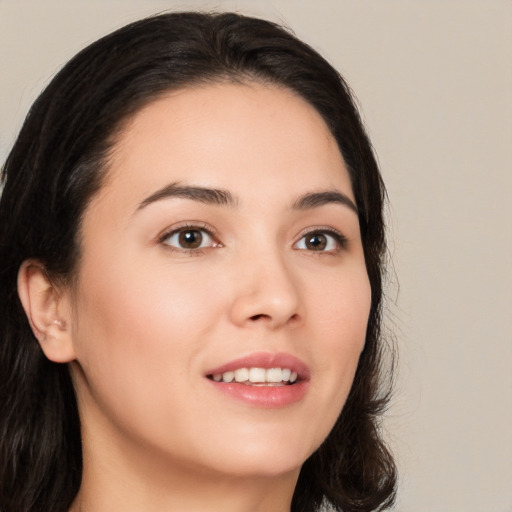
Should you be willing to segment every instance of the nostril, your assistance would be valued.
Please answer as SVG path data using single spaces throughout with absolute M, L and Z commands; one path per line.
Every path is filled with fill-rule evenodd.
M 275 323 L 275 319 L 272 315 L 264 314 L 257 314 L 250 317 L 249 316 L 249 320 L 254 322 L 261 321 L 265 321 L 265 320 L 273 324 Z M 294 322 L 299 319 L 299 315 L 295 313 L 286 321 L 290 322 Z
M 261 314 L 256 314 L 258 315 L 253 315 L 250 319 L 255 321 L 259 320 L 263 318 L 270 318 L 269 315 Z

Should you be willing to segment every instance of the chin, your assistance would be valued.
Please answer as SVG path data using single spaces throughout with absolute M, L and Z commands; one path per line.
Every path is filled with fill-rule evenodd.
M 264 459 L 260 457 L 259 459 L 250 459 L 241 460 L 241 458 L 235 461 L 223 461 L 222 467 L 220 468 L 220 472 L 233 477 L 250 478 L 274 478 L 282 476 L 298 475 L 304 461 L 301 459 L 294 458 L 268 457 Z
M 317 443 L 306 442 L 304 438 L 287 435 L 282 433 L 274 437 L 254 435 L 241 439 L 230 438 L 229 446 L 225 446 L 221 451 L 216 450 L 211 455 L 211 460 L 222 473 L 245 477 L 274 477 L 294 473 L 298 474 L 304 462 L 315 450 L 321 440 Z

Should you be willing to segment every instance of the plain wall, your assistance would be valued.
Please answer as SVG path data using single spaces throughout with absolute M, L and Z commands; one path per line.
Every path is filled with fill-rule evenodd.
M 343 74 L 356 92 L 377 153 L 389 194 L 390 249 L 400 288 L 397 299 L 396 278 L 390 285 L 389 327 L 395 332 L 400 353 L 400 365 L 394 401 L 385 425 L 399 461 L 401 478 L 397 512 L 512 512 L 512 121 L 512 2 L 508 0 L 422 0 L 308 1 L 302 0 L 237 1 L 23 0 L 0 0 L 0 161 L 4 160 L 30 105 L 47 81 L 75 52 L 102 35 L 137 18 L 165 9 L 204 8 L 234 9 L 288 23 L 296 33 L 325 55 Z

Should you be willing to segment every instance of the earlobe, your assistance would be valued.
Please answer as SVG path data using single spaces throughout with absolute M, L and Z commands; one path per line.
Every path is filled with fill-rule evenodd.
M 48 277 L 43 264 L 35 260 L 26 260 L 21 266 L 18 273 L 18 293 L 22 304 L 33 332 L 47 358 L 52 361 L 62 363 L 69 362 L 75 359 L 75 354 L 71 336 L 71 324 L 70 311 L 65 297 L 56 286 Z

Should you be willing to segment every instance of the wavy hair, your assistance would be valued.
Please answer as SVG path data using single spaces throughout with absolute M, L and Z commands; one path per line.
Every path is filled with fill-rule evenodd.
M 185 12 L 161 14 L 127 25 L 83 49 L 57 75 L 34 103 L 2 170 L 1 183 L 4 187 L 0 205 L 0 512 L 67 512 L 80 488 L 82 460 L 78 407 L 67 365 L 54 363 L 45 358 L 32 332 L 17 295 L 17 273 L 23 261 L 32 257 L 42 262 L 51 279 L 72 280 L 80 254 L 80 221 L 90 199 L 101 187 L 109 154 L 124 123 L 141 108 L 171 90 L 206 83 L 228 81 L 269 83 L 288 88 L 302 97 L 320 113 L 336 140 L 348 168 L 358 210 L 360 228 L 372 299 L 365 344 L 347 402 L 325 442 L 304 462 L 292 501 L 292 512 L 313 512 L 327 504 L 342 512 L 382 510 L 393 503 L 396 484 L 396 464 L 381 438 L 380 419 L 390 394 L 382 387 L 384 377 L 382 352 L 385 345 L 381 335 L 382 285 L 384 257 L 386 249 L 383 216 L 385 190 L 373 152 L 347 83 L 326 60 L 284 28 L 267 21 L 229 13 L 212 14 Z

